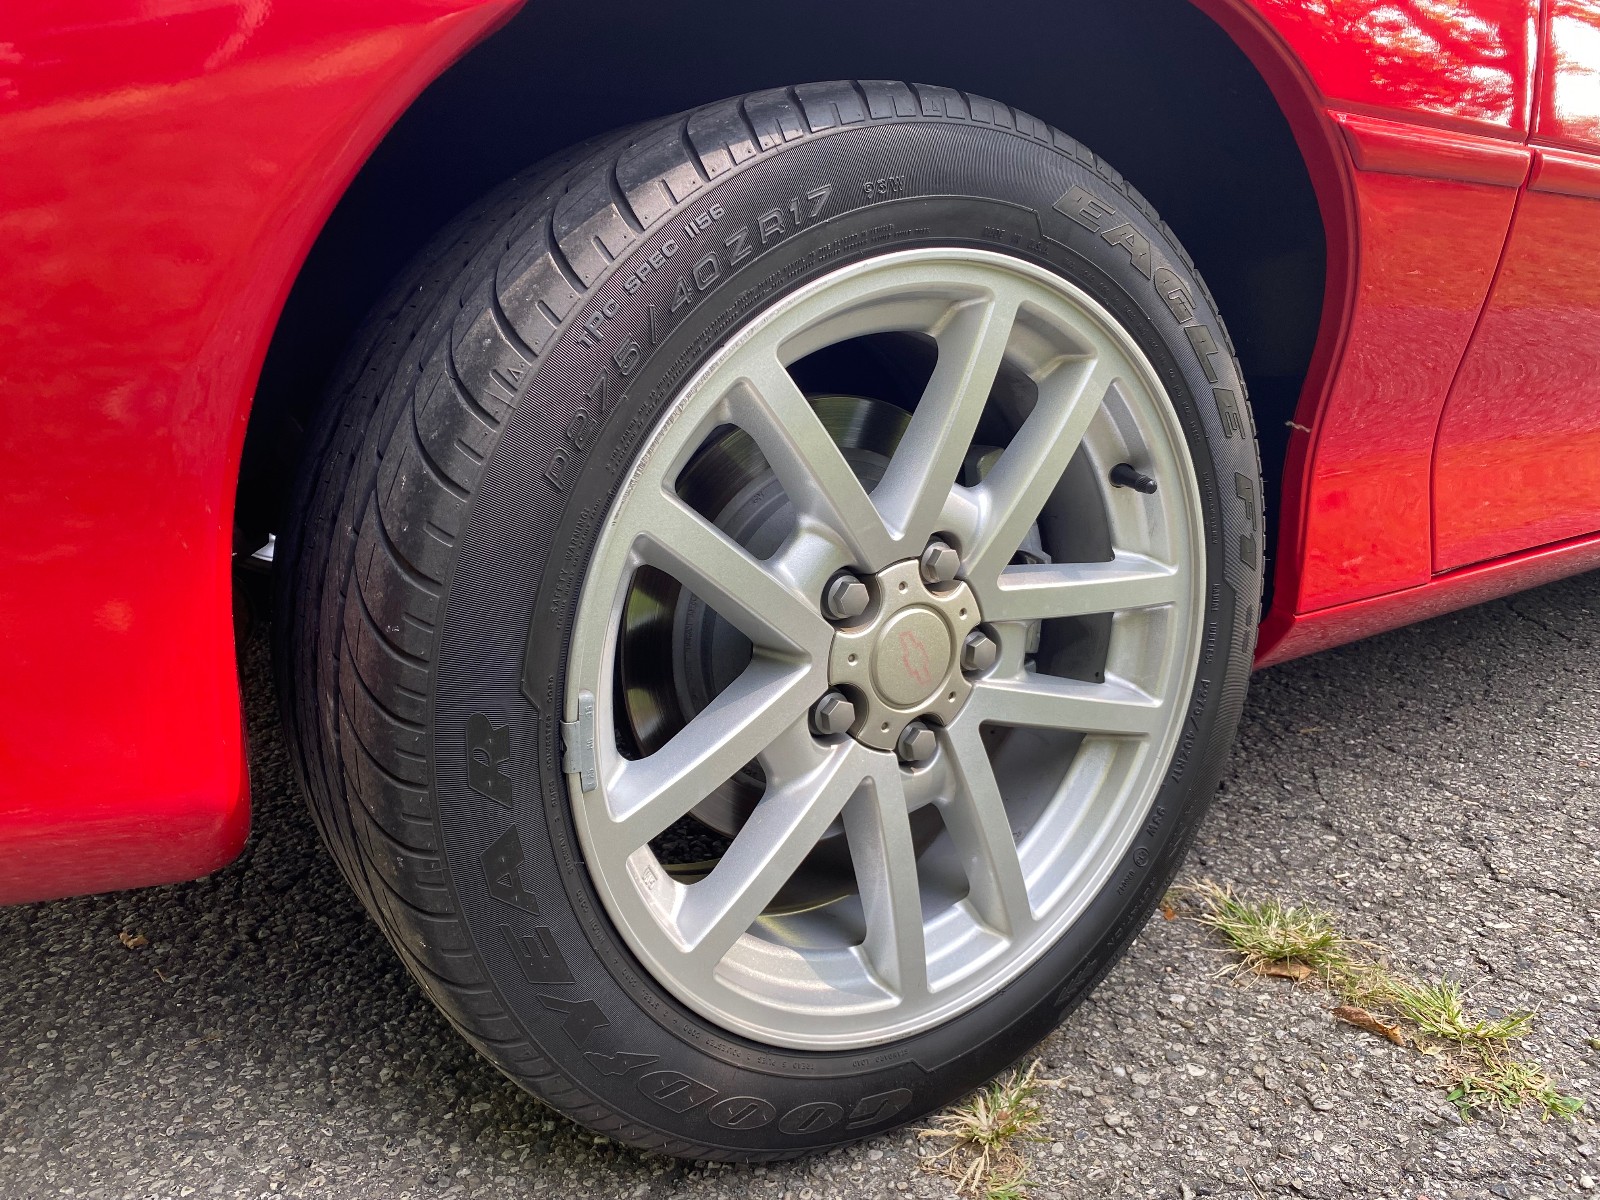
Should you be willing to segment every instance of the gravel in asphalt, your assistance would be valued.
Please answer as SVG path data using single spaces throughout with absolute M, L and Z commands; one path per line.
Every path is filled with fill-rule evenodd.
M 1541 1121 L 1532 1113 L 1463 1123 L 1429 1079 L 1429 1060 L 1333 1020 L 1327 995 L 1272 980 L 1231 980 L 1216 936 L 1189 920 L 1156 920 L 1093 998 L 1039 1049 L 1052 1078 L 1041 1141 L 1026 1147 L 1033 1196 L 1533 1198 L 1600 1194 L 1600 1047 L 1600 572 L 1258 674 L 1233 766 L 1185 874 L 1331 909 L 1349 933 L 1386 946 L 1406 970 L 1463 980 L 1481 1009 L 1538 1008 L 1526 1049 L 1591 1106 L 1577 1122 Z M 408 1197 L 665 1197 L 809 1200 L 840 1196 L 949 1196 L 952 1185 L 923 1165 L 925 1143 L 906 1130 L 819 1158 L 762 1168 L 696 1166 L 627 1151 L 556 1118 L 478 1059 L 445 1025 L 359 910 L 318 843 L 287 768 L 259 638 L 246 649 L 256 829 L 242 860 L 206 880 L 184 885 L 0 910 L 0 1197 L 300 1196 L 379 1200 Z M 129 950 L 122 933 L 149 940 Z

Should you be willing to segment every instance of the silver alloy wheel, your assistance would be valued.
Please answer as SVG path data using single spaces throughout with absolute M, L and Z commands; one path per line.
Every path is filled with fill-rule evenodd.
M 590 791 L 566 777 L 588 869 L 610 917 L 645 968 L 685 1005 L 726 1030 L 775 1046 L 834 1051 L 883 1044 L 942 1024 L 1000 989 L 1055 943 L 1103 887 L 1145 818 L 1177 743 L 1197 667 L 1204 584 L 1200 496 L 1181 427 L 1150 363 L 1101 305 L 1064 279 L 1020 260 L 976 249 L 927 249 L 892 253 L 835 270 L 756 315 L 669 401 L 606 514 L 580 598 L 568 660 L 566 719 L 592 711 L 597 768 Z M 620 747 L 617 655 L 625 598 L 640 567 L 670 574 L 751 641 L 749 665 L 654 753 L 630 759 Z M 880 482 L 868 494 L 788 369 L 821 347 L 889 331 L 925 334 L 938 346 L 932 375 Z M 753 438 L 794 507 L 793 529 L 769 558 L 754 557 L 674 491 L 694 451 L 729 425 Z M 650 843 L 753 761 L 766 791 L 713 870 L 693 883 L 673 877 Z M 1071 462 L 1087 461 L 1112 551 L 1103 561 L 1013 562 Z M 810 722 L 811 707 L 834 686 L 852 688 L 883 721 L 927 716 L 939 743 L 931 760 L 903 766 L 881 729 L 819 736 Z M 1111 613 L 1102 669 L 1087 679 L 1037 672 L 1027 660 L 1040 622 Z M 793 913 L 771 902 L 834 823 L 842 822 L 856 883 L 851 895 Z M 1029 379 L 1038 398 L 978 483 L 958 483 L 1002 363 Z M 947 619 L 935 585 L 918 599 L 917 559 L 935 534 L 960 551 L 958 586 L 978 611 Z M 822 611 L 828 582 L 845 569 L 869 582 L 874 602 L 860 620 L 836 626 Z M 888 661 L 890 636 L 932 642 L 925 695 Z M 1041 739 L 1018 750 L 1004 796 L 990 750 L 994 729 L 1022 730 Z M 840 646 L 879 626 L 883 637 L 861 643 L 893 682 L 877 692 L 871 668 L 845 677 Z M 962 673 L 962 641 L 979 622 L 999 645 L 988 671 Z M 1108 472 L 1127 461 L 1160 483 L 1154 496 L 1110 485 Z M 913 838 L 913 810 L 933 805 L 941 832 L 930 846 Z

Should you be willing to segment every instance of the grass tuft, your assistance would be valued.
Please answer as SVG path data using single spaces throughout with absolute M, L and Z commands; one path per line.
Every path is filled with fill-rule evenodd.
M 1019 1144 L 1040 1140 L 1035 1131 L 1044 1118 L 1039 1093 L 1056 1082 L 1038 1078 L 1039 1061 L 1035 1060 L 1024 1069 L 1014 1070 L 937 1117 L 934 1126 L 920 1131 L 920 1136 L 947 1140 L 951 1144 L 934 1154 L 932 1165 L 956 1182 L 957 1193 L 994 1200 L 1023 1200 L 1027 1181 Z
M 1194 889 L 1204 905 L 1200 921 L 1221 931 L 1244 958 L 1244 966 L 1255 971 L 1267 966 L 1299 963 L 1316 970 L 1334 965 L 1344 958 L 1343 942 L 1328 915 L 1307 906 L 1288 906 L 1276 900 L 1245 902 L 1228 890 L 1207 881 Z
M 1019 1168 L 1015 1173 L 1003 1178 L 990 1177 L 984 1186 L 985 1200 L 1026 1200 L 1026 1188 L 1029 1182 L 1023 1170 Z
M 1510 1047 L 1530 1030 L 1534 1013 L 1520 1010 L 1497 1018 L 1483 1018 L 1468 1011 L 1463 986 L 1454 981 L 1419 982 L 1393 972 L 1371 945 L 1343 937 L 1331 915 L 1306 905 L 1288 905 L 1274 899 L 1247 901 L 1209 880 L 1182 890 L 1197 899 L 1200 922 L 1219 931 L 1241 957 L 1239 968 L 1264 975 L 1318 982 L 1341 998 L 1340 1018 L 1401 1045 L 1405 1040 L 1398 1028 L 1373 1016 L 1381 1011 L 1414 1027 L 1413 1046 L 1441 1060 L 1449 1099 L 1465 1117 L 1490 1108 L 1508 1112 L 1525 1104 L 1537 1105 L 1545 1117 L 1574 1118 L 1585 1106 L 1584 1098 L 1562 1094 L 1540 1064 L 1513 1057 Z
M 1462 1044 L 1487 1043 L 1506 1043 L 1525 1035 L 1531 1025 L 1533 1012 L 1518 1011 L 1499 1018 L 1487 1020 L 1469 1015 L 1465 1009 L 1463 989 L 1459 983 L 1449 980 L 1420 985 L 1403 979 L 1391 979 L 1388 983 L 1386 999 L 1396 1012 L 1414 1023 L 1425 1034 Z

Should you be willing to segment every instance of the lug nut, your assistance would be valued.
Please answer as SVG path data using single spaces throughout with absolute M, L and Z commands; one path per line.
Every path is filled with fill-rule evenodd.
M 897 740 L 896 751 L 900 760 L 906 764 L 913 765 L 924 762 L 932 757 L 937 747 L 937 739 L 932 729 L 920 721 L 914 721 L 906 726 Z
M 820 735 L 833 735 L 847 732 L 857 719 L 854 704 L 841 691 L 829 691 L 814 707 L 811 718 L 813 729 Z
M 832 579 L 824 592 L 824 607 L 828 616 L 835 620 L 848 620 L 860 616 L 867 608 L 870 596 L 867 586 L 859 578 L 844 572 Z
M 974 629 L 967 635 L 962 648 L 961 659 L 963 671 L 970 673 L 979 673 L 987 671 L 993 667 L 998 659 L 999 649 L 997 642 L 982 629 Z
M 929 542 L 919 561 L 921 576 L 927 584 L 947 584 L 954 580 L 960 565 L 959 555 L 955 549 L 943 540 L 936 538 Z

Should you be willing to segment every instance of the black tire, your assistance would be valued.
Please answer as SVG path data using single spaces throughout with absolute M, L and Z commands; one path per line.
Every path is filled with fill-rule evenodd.
M 1025 1053 L 1091 990 L 1137 933 L 1173 876 L 1216 787 L 1239 720 L 1254 645 L 1261 580 L 1260 479 L 1254 432 L 1233 350 L 1211 298 L 1169 229 L 1117 173 L 1072 139 L 1007 106 L 944 88 L 848 81 L 761 92 L 600 140 L 518 177 L 455 223 L 410 268 L 348 356 L 305 464 L 293 525 L 281 540 L 276 662 L 293 756 L 320 828 L 346 877 L 422 986 L 464 1035 L 506 1074 L 578 1122 L 631 1145 L 688 1157 L 747 1161 L 782 1157 L 880 1132 L 947 1103 Z M 1204 647 L 1181 741 L 1147 820 L 1109 883 L 1065 936 L 999 994 L 927 1033 L 858 1053 L 801 1053 L 735 1038 L 678 1003 L 638 965 L 607 918 L 583 866 L 565 793 L 559 726 L 566 632 L 597 521 L 662 400 L 747 315 L 829 268 L 894 247 L 951 243 L 1000 250 L 1063 274 L 1089 292 L 1130 331 L 1168 389 L 1196 468 L 1206 528 Z M 715 203 L 730 231 L 804 196 L 801 219 L 734 261 L 721 236 L 718 280 L 673 309 L 683 271 L 663 269 L 662 242 Z

